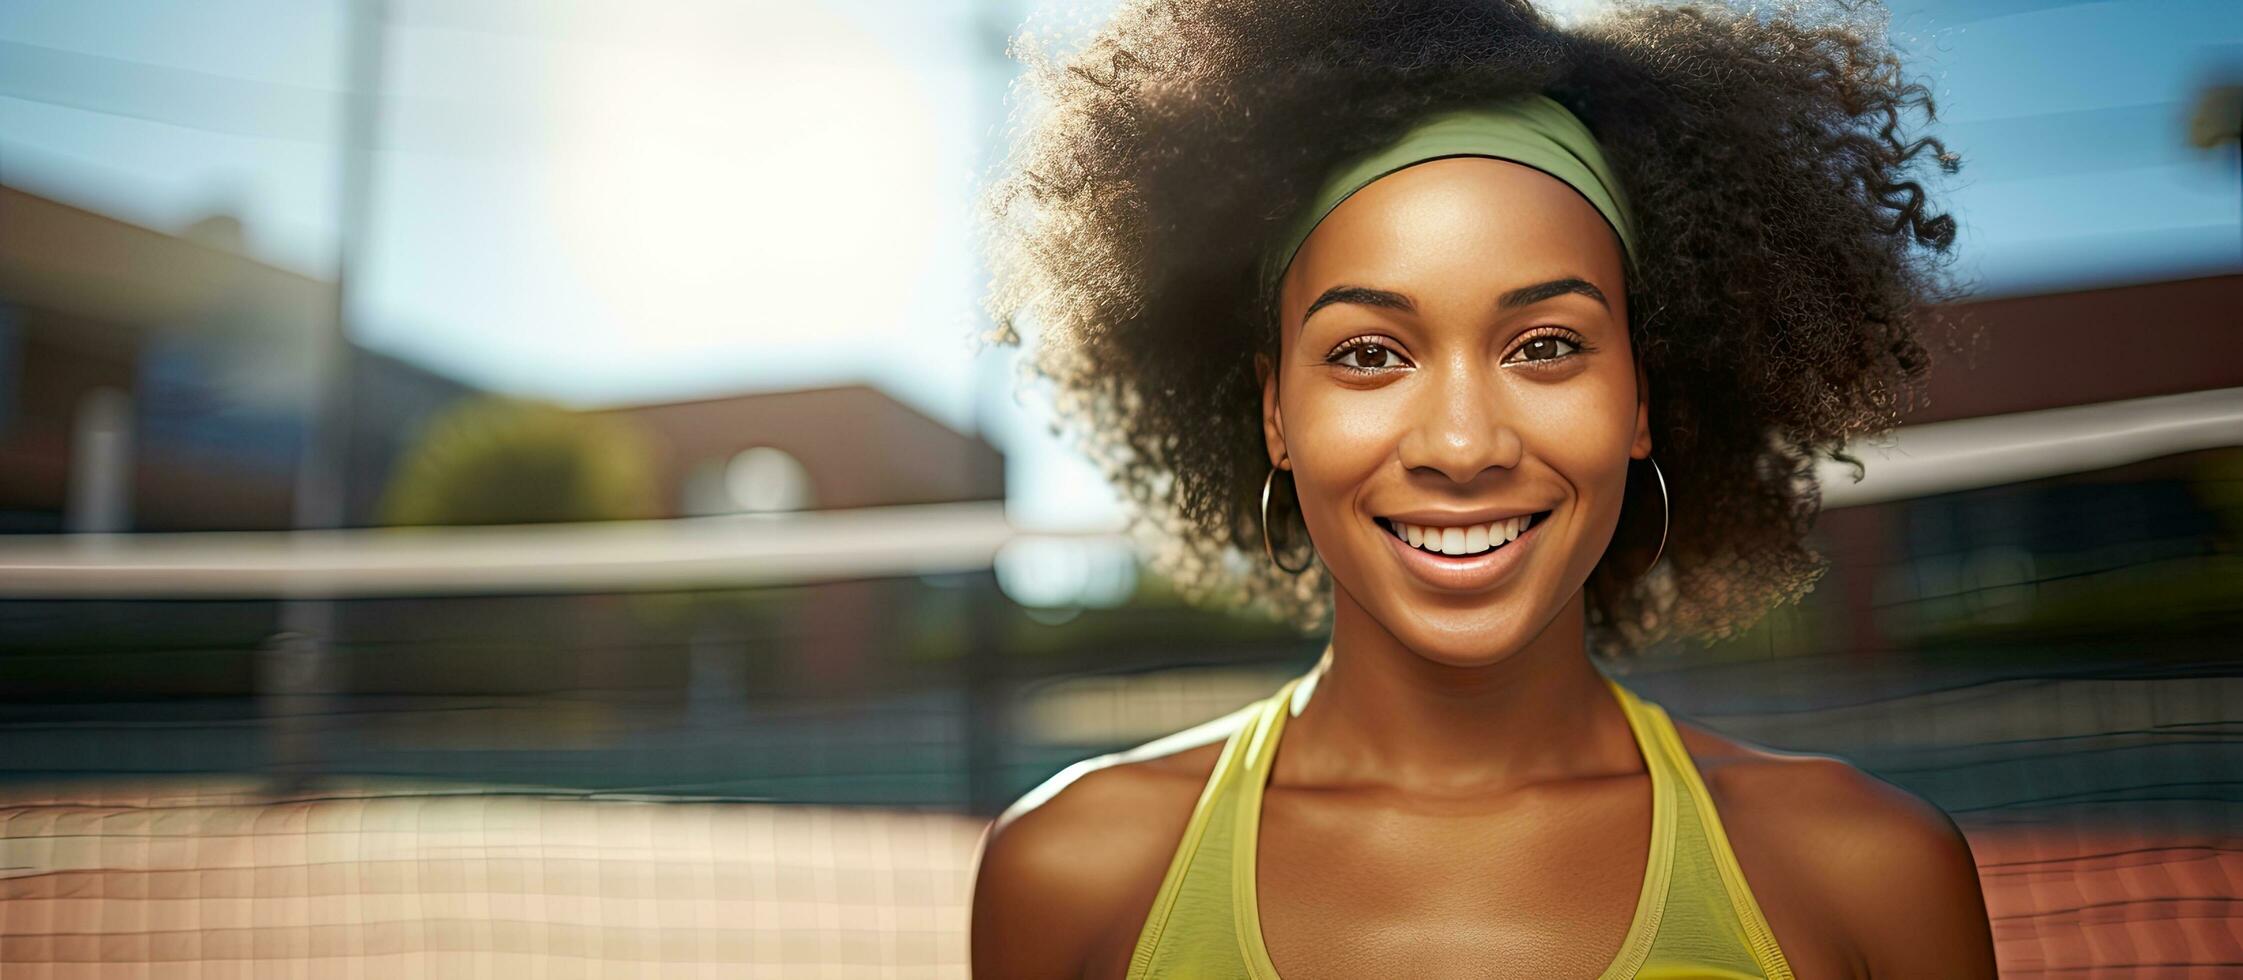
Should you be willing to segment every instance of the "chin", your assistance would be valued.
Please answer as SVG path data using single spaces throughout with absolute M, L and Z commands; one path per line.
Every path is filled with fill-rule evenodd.
M 1524 648 L 1532 639 L 1536 631 L 1528 630 L 1514 617 L 1504 617 L 1501 609 L 1480 610 L 1403 610 L 1406 625 L 1392 632 L 1402 645 L 1426 660 L 1457 668 L 1478 668 L 1500 663 Z

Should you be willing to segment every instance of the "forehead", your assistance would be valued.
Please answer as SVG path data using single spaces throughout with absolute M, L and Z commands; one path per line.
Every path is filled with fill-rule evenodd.
M 1571 275 L 1587 279 L 1614 296 L 1621 295 L 1622 255 L 1619 239 L 1596 208 L 1565 182 L 1521 163 L 1484 157 L 1453 157 L 1419 163 L 1379 178 L 1341 202 L 1308 236 L 1285 274 L 1280 297 L 1286 324 L 1296 325 L 1306 304 L 1330 286 L 1345 284 L 1398 290 L 1411 294 L 1429 316 L 1442 307 L 1463 311 L 1492 309 L 1495 296 L 1520 285 Z

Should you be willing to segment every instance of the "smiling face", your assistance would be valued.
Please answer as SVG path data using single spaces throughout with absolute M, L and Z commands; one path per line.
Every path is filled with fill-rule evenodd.
M 1619 519 L 1629 460 L 1650 454 L 1647 394 L 1628 339 L 1621 245 L 1596 209 L 1565 183 L 1525 165 L 1490 158 L 1460 157 L 1422 162 L 1376 180 L 1339 204 L 1305 240 L 1281 282 L 1282 352 L 1276 365 L 1263 365 L 1264 421 L 1271 462 L 1291 469 L 1309 535 L 1334 581 L 1339 616 L 1359 609 L 1419 656 L 1459 667 L 1495 662 L 1531 642 L 1570 605 L 1604 553 Z

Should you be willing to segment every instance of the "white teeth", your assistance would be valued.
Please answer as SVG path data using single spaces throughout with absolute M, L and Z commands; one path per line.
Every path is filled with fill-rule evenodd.
M 1432 527 L 1409 524 L 1397 521 L 1391 522 L 1395 532 L 1412 546 L 1431 552 L 1455 556 L 1479 554 L 1493 547 L 1499 547 L 1517 539 L 1528 526 L 1529 517 L 1521 516 L 1500 521 L 1461 527 Z

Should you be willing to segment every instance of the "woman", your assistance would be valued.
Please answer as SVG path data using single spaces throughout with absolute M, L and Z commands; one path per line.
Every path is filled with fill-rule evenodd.
M 1599 670 L 1658 638 L 1728 635 L 1809 586 L 1820 566 L 1802 542 L 1820 500 L 1812 465 L 1852 435 L 1890 427 L 1926 364 L 1917 304 L 1951 295 L 1937 267 L 1955 234 L 1908 173 L 1925 159 L 1955 169 L 1942 145 L 1897 135 L 1906 110 L 1933 108 L 1921 87 L 1904 84 L 1874 22 L 1850 15 L 1631 6 L 1567 29 L 1520 2 L 1200 2 L 1130 3 L 1076 56 L 1030 62 L 1045 99 L 990 197 L 997 322 L 1035 321 L 1044 335 L 1035 364 L 1062 412 L 1148 524 L 1169 533 L 1164 569 L 1196 596 L 1262 601 L 1331 636 L 1317 667 L 1234 716 L 1065 771 L 1001 816 L 984 845 L 973 902 L 972 959 L 976 977 L 1993 977 L 1990 931 L 1967 842 L 1939 810 L 1834 758 L 1775 752 L 1672 719 Z

